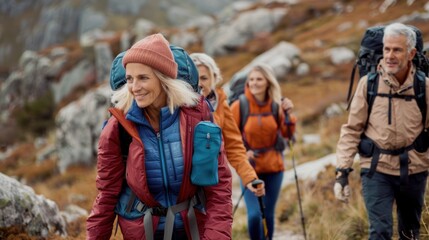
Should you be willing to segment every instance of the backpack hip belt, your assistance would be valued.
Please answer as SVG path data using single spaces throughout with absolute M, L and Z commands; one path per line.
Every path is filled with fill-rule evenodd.
M 160 207 L 149 208 L 145 207 L 143 203 L 135 205 L 142 211 L 144 211 L 144 222 L 145 236 L 147 240 L 153 240 L 154 235 L 152 217 L 155 216 L 166 216 L 165 222 L 164 233 L 164 240 L 170 240 L 173 234 L 175 214 L 187 209 L 188 211 L 187 216 L 192 240 L 199 240 L 199 234 L 194 207 L 194 206 L 198 205 L 198 201 L 195 196 L 190 199 L 169 207 L 168 208 Z
M 358 147 L 359 151 L 359 154 L 365 157 L 372 157 L 371 163 L 370 165 L 370 169 L 367 175 L 368 178 L 372 178 L 373 174 L 375 173 L 379 160 L 380 154 L 384 154 L 396 156 L 399 156 L 400 166 L 400 185 L 405 187 L 408 183 L 408 168 L 409 160 L 408 151 L 415 149 L 416 141 L 409 145 L 398 149 L 383 149 L 377 146 L 373 140 L 364 135 Z
M 150 208 L 138 199 L 136 205 L 135 203 L 134 209 L 140 212 L 144 212 L 144 222 L 145 236 L 147 240 L 153 240 L 153 227 L 152 216 L 165 216 L 164 240 L 170 240 L 172 236 L 174 225 L 175 214 L 187 209 L 187 216 L 190 229 L 191 239 L 194 240 L 200 240 L 199 235 L 198 226 L 195 213 L 194 207 L 196 207 L 203 210 L 200 211 L 205 215 L 205 210 L 204 210 L 206 201 L 204 193 L 202 188 L 199 188 L 196 193 L 193 197 L 187 200 L 167 208 L 163 207 L 154 207 Z

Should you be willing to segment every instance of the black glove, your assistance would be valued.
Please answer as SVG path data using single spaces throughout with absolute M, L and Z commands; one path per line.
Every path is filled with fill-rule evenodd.
M 334 187 L 334 193 L 336 198 L 341 201 L 348 203 L 348 201 L 350 194 L 350 189 L 348 179 L 348 174 L 354 170 L 352 168 L 342 169 L 338 169 L 337 167 L 336 172 L 336 179 Z

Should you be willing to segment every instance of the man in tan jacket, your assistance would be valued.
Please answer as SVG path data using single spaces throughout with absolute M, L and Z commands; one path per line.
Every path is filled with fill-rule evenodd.
M 348 182 L 348 175 L 352 170 L 354 156 L 359 151 L 362 183 L 362 190 L 370 224 L 369 239 L 391 239 L 393 222 L 392 217 L 393 202 L 396 200 L 398 220 L 398 234 L 401 239 L 419 239 L 420 220 L 429 165 L 428 143 L 429 145 L 427 114 L 427 103 L 424 113 L 419 108 L 415 98 L 413 84 L 415 79 L 416 69 L 412 61 L 416 53 L 416 33 L 409 27 L 399 23 L 395 23 L 385 27 L 383 41 L 383 57 L 378 66 L 378 89 L 369 115 L 368 111 L 367 92 L 368 76 L 364 76 L 359 82 L 356 92 L 350 107 L 348 122 L 342 126 L 340 138 L 337 147 L 337 159 L 336 182 L 334 188 L 336 198 L 347 203 L 350 193 Z M 429 102 L 429 79 L 425 77 L 426 87 L 425 103 Z M 409 99 L 403 96 L 414 96 Z

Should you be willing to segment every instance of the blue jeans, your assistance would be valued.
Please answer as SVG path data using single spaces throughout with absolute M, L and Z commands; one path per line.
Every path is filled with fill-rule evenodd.
M 419 238 L 420 221 L 428 173 L 427 171 L 417 174 L 409 175 L 409 184 L 405 186 L 400 186 L 400 177 L 375 172 L 371 179 L 366 176 L 368 169 L 362 169 L 361 174 L 363 195 L 368 215 L 370 225 L 369 230 L 369 239 L 384 240 L 391 240 L 393 233 L 393 222 L 392 213 L 394 200 L 396 200 L 398 224 L 398 231 L 399 239 L 415 239 Z
M 275 208 L 278 197 L 281 189 L 281 185 L 283 178 L 283 171 L 278 173 L 264 174 L 258 174 L 259 178 L 264 181 L 266 194 L 263 198 L 265 209 L 264 214 L 265 212 L 266 221 L 268 232 L 269 239 L 272 239 L 273 234 L 274 230 L 274 222 Z M 262 215 L 259 204 L 258 199 L 251 191 L 245 191 L 244 198 L 247 210 L 248 220 L 248 232 L 252 240 L 256 240 L 265 239 L 264 236 L 262 221 Z

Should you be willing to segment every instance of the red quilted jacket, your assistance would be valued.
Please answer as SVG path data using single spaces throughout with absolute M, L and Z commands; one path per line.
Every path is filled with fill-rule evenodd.
M 87 239 L 110 239 L 115 217 L 114 209 L 120 194 L 125 171 L 125 167 L 122 161 L 119 139 L 119 119 L 125 120 L 124 126 L 133 138 L 129 150 L 129 154 L 126 168 L 128 183 L 130 187 L 143 202 L 150 207 L 160 206 L 149 192 L 145 176 L 146 172 L 144 161 L 144 147 L 135 127 L 132 123 L 126 120 L 124 114 L 116 109 L 111 108 L 111 113 L 116 117 L 111 117 L 102 132 L 99 140 L 96 185 L 99 192 L 94 202 L 92 210 L 87 220 Z M 197 221 L 201 239 L 231 239 L 232 221 L 231 178 L 231 173 L 223 152 L 219 160 L 219 184 L 209 187 L 203 187 L 207 199 L 206 206 L 206 215 L 196 211 Z M 192 137 L 194 124 L 190 121 L 198 121 L 192 116 L 192 108 L 185 108 L 180 113 L 180 131 L 185 163 L 185 172 L 179 196 L 178 203 L 190 198 L 195 194 L 196 187 L 190 183 L 192 152 Z M 143 219 L 129 220 L 119 217 L 122 232 L 125 239 L 145 239 Z M 189 238 L 190 240 L 189 228 L 186 214 L 187 210 L 181 212 Z M 157 226 L 158 217 L 154 215 L 153 220 L 154 230 Z M 197 107 L 204 107 L 205 102 L 201 101 Z M 130 159 L 141 159 L 141 161 L 130 161 Z

